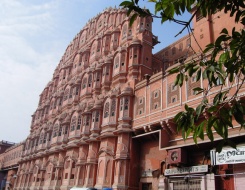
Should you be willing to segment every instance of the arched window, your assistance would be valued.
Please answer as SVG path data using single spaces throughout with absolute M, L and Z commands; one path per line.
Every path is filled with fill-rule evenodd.
M 126 58 L 126 54 L 124 51 L 121 56 L 121 69 L 125 70 L 123 69 L 125 69 L 124 65 L 125 67 Z
M 124 110 L 128 110 L 129 99 L 126 97 L 124 100 Z
M 65 126 L 65 130 L 64 133 L 65 135 L 68 134 L 68 126 Z
M 72 98 L 72 97 L 73 93 L 72 95 L 73 90 L 71 88 L 69 95 L 69 99 Z
M 53 108 L 53 100 L 50 104 L 49 110 L 52 110 Z M 39 117 L 38 118 L 39 120 Z
M 64 93 L 64 97 L 63 99 L 65 102 L 68 98 L 69 93 L 69 89 L 66 89 Z
M 186 41 L 186 47 L 190 47 L 191 43 L 191 41 L 189 37 Z
M 96 112 L 93 112 L 92 117 L 92 122 L 95 122 L 95 118 Z
M 183 43 L 180 43 L 179 46 L 179 51 L 182 51 L 183 49 Z
M 56 100 L 54 100 L 53 108 L 56 109 L 57 102 L 57 98 Z
M 78 85 L 75 89 L 75 95 L 79 95 L 79 90 L 80 90 Z
M 72 164 L 71 168 L 72 168 L 71 172 L 70 179 L 74 179 L 75 177 L 75 172 L 76 174 L 75 169 L 76 169 L 75 166 L 75 162 L 73 160 Z
M 92 85 L 92 75 L 93 74 L 89 75 L 88 83 L 88 87 L 91 87 Z
M 80 130 L 81 126 L 81 116 L 79 115 L 77 123 L 77 130 Z
M 97 45 L 97 52 L 100 52 L 101 48 L 101 40 L 98 40 Z
M 96 80 L 97 82 L 100 81 L 100 74 L 101 73 L 97 72 Z
M 119 66 L 119 56 L 117 56 L 114 61 L 114 69 L 117 69 Z
M 97 43 L 93 43 L 92 47 L 91 48 L 91 56 L 90 54 L 91 57 L 95 54 L 96 44 Z
M 44 134 L 43 141 L 44 145 L 46 142 L 46 138 L 47 134 Z
M 123 99 L 121 99 L 120 102 L 120 111 L 124 110 L 123 109 Z
M 116 101 L 117 100 L 113 99 L 111 105 L 111 116 L 115 116 L 116 105 Z
M 70 131 L 74 131 L 75 130 L 76 122 L 76 116 L 73 116 L 71 122 L 71 124 Z
M 176 54 L 176 48 L 174 46 L 172 49 L 172 55 Z
M 105 105 L 104 112 L 104 118 L 107 118 L 109 113 L 109 103 L 108 101 Z
M 62 127 L 60 125 L 58 136 L 61 136 L 62 134 Z
M 98 122 L 99 120 L 99 111 L 96 111 L 95 122 Z
M 44 137 L 44 133 L 43 132 L 40 134 L 39 143 L 40 144 L 44 143 L 43 142 Z
M 53 138 L 57 136 L 58 132 L 59 125 L 57 124 L 54 125 L 53 134 Z
M 88 115 L 86 116 L 85 116 L 84 120 L 84 124 L 85 126 L 89 126 L 89 124 L 90 120 L 89 122 L 90 119 Z
M 109 75 L 109 66 L 105 66 L 103 69 L 103 76 L 108 75 Z
M 82 89 L 85 89 L 86 88 L 87 78 L 84 78 L 82 84 Z
M 128 36 L 131 36 L 132 34 L 132 29 L 129 29 L 128 32 Z
M 116 26 L 118 26 L 120 24 L 121 18 L 120 19 L 121 15 L 119 14 L 118 13 L 116 20 Z
M 127 25 L 124 25 L 122 31 L 122 40 L 126 38 L 127 36 Z

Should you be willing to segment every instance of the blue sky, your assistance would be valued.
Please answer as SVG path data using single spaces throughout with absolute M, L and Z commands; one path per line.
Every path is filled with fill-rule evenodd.
M 47 84 L 51 79 L 54 70 L 65 50 L 76 34 L 81 30 L 88 20 L 104 10 L 105 8 L 118 6 L 122 0 L 33 0 L 0 0 L 0 85 L 1 89 L 0 98 L 1 103 L 0 110 L 0 140 L 6 140 L 14 142 L 19 142 L 25 139 L 29 133 L 31 120 L 31 116 L 37 107 L 39 95 Z M 161 43 L 154 48 L 154 53 L 170 44 L 186 34 L 186 32 L 174 39 L 174 37 L 182 27 L 170 22 L 161 25 L 159 20 L 154 20 L 153 25 L 153 31 L 154 35 L 158 36 Z M 146 1 L 141 1 L 147 6 L 152 8 L 153 4 Z M 190 14 L 185 14 L 182 19 L 185 20 L 189 18 Z

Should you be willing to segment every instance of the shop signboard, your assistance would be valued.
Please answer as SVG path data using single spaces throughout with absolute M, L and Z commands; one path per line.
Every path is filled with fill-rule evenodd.
M 211 161 L 213 165 L 233 164 L 241 163 L 245 163 L 245 146 L 237 146 L 237 149 L 235 149 L 231 147 L 227 147 L 223 148 L 221 152 L 220 153 L 215 151 L 216 150 L 211 150 Z
M 190 174 L 203 173 L 208 172 L 208 165 L 199 165 L 197 166 L 186 167 L 178 168 L 167 169 L 164 171 L 164 175 L 166 176 L 175 175 L 183 175 Z
M 152 177 L 152 170 L 146 170 L 145 172 L 144 170 L 141 176 L 142 177 Z

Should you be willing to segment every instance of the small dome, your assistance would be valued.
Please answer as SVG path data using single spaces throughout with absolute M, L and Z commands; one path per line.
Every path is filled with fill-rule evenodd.
M 141 45 L 141 41 L 137 38 L 134 38 L 131 43 L 131 45 Z
M 133 89 L 129 86 L 126 87 L 122 90 L 121 95 L 133 95 Z

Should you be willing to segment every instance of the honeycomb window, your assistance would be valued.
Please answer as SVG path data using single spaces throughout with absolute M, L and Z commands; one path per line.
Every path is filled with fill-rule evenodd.
M 171 103 L 173 103 L 177 102 L 177 98 L 178 97 L 174 96 L 172 97 L 171 98 Z
M 171 91 L 176 91 L 177 90 L 177 86 L 175 84 L 171 84 Z

